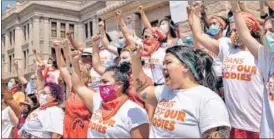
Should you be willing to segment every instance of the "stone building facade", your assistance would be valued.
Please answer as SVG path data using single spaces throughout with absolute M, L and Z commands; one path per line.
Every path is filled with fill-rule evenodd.
M 78 41 L 86 44 L 87 47 L 91 47 L 91 36 L 98 33 L 98 18 L 105 20 L 106 27 L 107 31 L 113 31 L 118 29 L 117 22 L 115 18 L 115 11 L 119 9 L 122 11 L 124 16 L 133 16 L 136 32 L 140 37 L 143 27 L 140 18 L 137 14 L 135 14 L 139 5 L 143 5 L 146 13 L 150 21 L 153 25 L 157 25 L 165 16 L 170 16 L 169 1 L 26 1 L 22 2 L 17 2 L 15 6 L 7 9 L 2 15 L 2 30 L 1 34 L 2 40 L 2 77 L 5 79 L 9 79 L 16 76 L 13 65 L 14 59 L 18 59 L 22 67 L 24 67 L 24 72 L 27 78 L 33 73 L 35 68 L 34 61 L 34 55 L 31 49 L 35 48 L 45 60 L 55 53 L 52 47 L 52 40 L 63 40 L 66 36 L 66 32 L 70 29 L 73 33 L 73 37 Z M 228 2 L 224 1 L 204 1 L 209 15 L 226 15 L 230 7 Z M 181 37 L 187 36 L 190 32 L 188 24 L 185 20 L 184 22 L 180 23 L 180 29 Z M 259 2 L 248 2 L 248 7 L 252 9 L 259 10 Z

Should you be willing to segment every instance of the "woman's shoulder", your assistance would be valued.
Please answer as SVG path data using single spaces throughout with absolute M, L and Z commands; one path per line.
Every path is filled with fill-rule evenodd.
M 129 111 L 133 109 L 140 109 L 141 111 L 145 111 L 144 108 L 139 105 L 133 101 L 129 99 L 123 104 L 124 105 L 120 108 L 126 111 Z
M 64 114 L 64 113 L 63 109 L 59 106 L 54 106 L 46 108 L 46 111 L 54 113 L 59 113 Z
M 205 101 L 212 99 L 221 99 L 219 95 L 215 92 L 211 90 L 211 89 L 201 85 L 197 86 L 199 87 L 195 87 L 195 90 L 194 88 L 192 93 L 198 97 L 196 98 L 199 98 Z

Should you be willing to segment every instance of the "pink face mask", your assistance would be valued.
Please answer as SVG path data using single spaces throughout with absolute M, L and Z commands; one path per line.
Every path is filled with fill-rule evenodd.
M 100 95 L 104 102 L 110 101 L 115 99 L 117 98 L 116 93 L 114 89 L 114 86 L 112 85 L 100 85 L 99 88 Z

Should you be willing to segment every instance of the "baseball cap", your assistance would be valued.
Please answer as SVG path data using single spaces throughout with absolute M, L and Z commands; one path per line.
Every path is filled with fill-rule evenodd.
M 92 56 L 92 48 L 85 48 L 82 54 L 82 56 Z

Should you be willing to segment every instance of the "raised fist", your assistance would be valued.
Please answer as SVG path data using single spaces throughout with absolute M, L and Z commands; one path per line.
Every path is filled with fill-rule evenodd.
M 140 13 L 144 11 L 142 10 L 144 10 L 142 5 L 138 7 L 138 10 Z
M 32 49 L 33 53 L 36 54 L 37 53 L 36 49 Z
M 71 34 L 72 36 L 72 32 L 70 30 L 66 33 L 67 37 L 72 37 Z
M 116 11 L 115 13 L 117 17 L 121 17 L 121 13 L 122 14 L 120 10 Z

